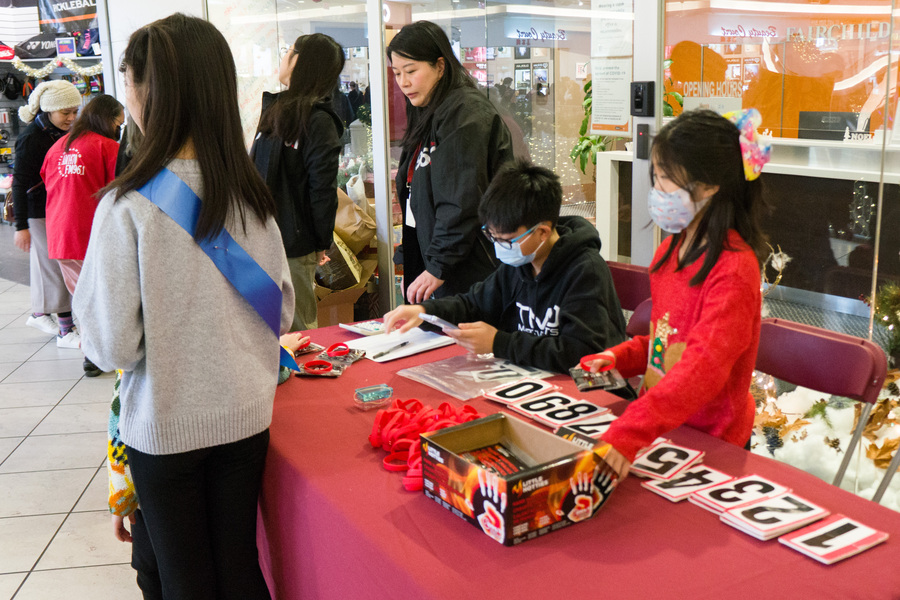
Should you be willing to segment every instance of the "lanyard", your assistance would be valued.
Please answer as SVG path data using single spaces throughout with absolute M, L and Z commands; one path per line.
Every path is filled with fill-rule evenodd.
M 223 229 L 214 238 L 203 240 L 197 243 L 219 270 L 241 295 L 256 311 L 278 337 L 280 329 L 282 294 L 280 287 L 250 255 Z M 163 169 L 137 191 L 157 206 L 193 237 L 201 206 L 200 198 L 177 176 L 167 168 Z M 297 363 L 282 346 L 280 364 L 294 370 L 298 370 Z

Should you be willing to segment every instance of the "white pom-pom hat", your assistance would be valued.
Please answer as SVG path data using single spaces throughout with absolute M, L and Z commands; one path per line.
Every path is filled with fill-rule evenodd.
M 27 105 L 20 107 L 18 114 L 20 119 L 26 123 L 30 123 L 35 117 L 39 111 L 48 112 L 80 107 L 82 103 L 82 97 L 78 90 L 71 82 L 63 80 L 53 80 L 40 83 L 31 93 Z

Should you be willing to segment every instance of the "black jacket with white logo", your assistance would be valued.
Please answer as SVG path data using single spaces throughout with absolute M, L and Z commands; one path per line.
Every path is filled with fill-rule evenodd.
M 451 91 L 434 114 L 431 131 L 417 152 L 402 152 L 396 179 L 396 189 L 404 217 L 403 242 L 394 257 L 395 263 L 402 264 L 407 285 L 425 270 L 446 283 L 434 293 L 439 297 L 467 291 L 472 284 L 483 279 L 494 270 L 497 264 L 492 247 L 481 234 L 477 211 L 482 196 L 499 167 L 513 158 L 510 134 L 500 115 L 483 93 L 474 88 L 464 87 Z M 410 198 L 416 228 L 409 227 L 406 218 L 406 205 Z M 416 161 L 411 186 L 406 186 L 411 161 Z
M 483 321 L 499 329 L 492 344 L 495 356 L 523 365 L 564 373 L 577 364 L 581 357 L 625 341 L 625 321 L 613 284 L 609 268 L 599 253 L 601 245 L 597 230 L 582 217 L 560 217 L 557 230 L 560 236 L 535 278 L 531 264 L 513 267 L 503 264 L 482 282 L 476 283 L 467 293 L 422 303 L 427 312 L 454 323 Z
M 343 127 L 339 118 L 330 108 L 330 101 L 323 101 L 315 106 L 310 116 L 306 134 L 303 138 L 292 143 L 286 143 L 272 134 L 258 133 L 250 152 L 256 166 L 274 197 L 276 205 L 276 219 L 281 232 L 287 257 L 294 258 L 331 248 L 337 208 L 337 179 Z M 263 97 L 263 112 L 277 100 L 277 95 L 266 92 Z

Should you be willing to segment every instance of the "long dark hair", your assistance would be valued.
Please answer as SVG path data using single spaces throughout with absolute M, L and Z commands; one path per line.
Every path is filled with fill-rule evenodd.
M 116 140 L 116 127 L 113 122 L 124 112 L 124 108 L 118 100 L 110 95 L 103 94 L 95 97 L 83 108 L 79 116 L 70 129 L 64 149 L 68 151 L 72 143 L 87 132 L 92 132 L 111 139 Z
M 342 47 L 332 38 L 324 34 L 317 33 L 298 37 L 290 51 L 297 55 L 295 66 L 292 70 L 288 89 L 280 94 L 275 102 L 262 114 L 258 131 L 265 133 L 272 133 L 286 142 L 293 142 L 305 135 L 314 105 L 320 102 L 329 101 L 339 79 L 340 73 L 344 66 L 345 58 Z
M 242 226 L 246 228 L 245 209 L 249 209 L 263 223 L 274 214 L 274 202 L 265 184 L 248 156 L 243 138 L 237 98 L 236 69 L 230 49 L 224 37 L 213 25 L 201 19 L 177 13 L 138 29 L 131 36 L 120 67 L 136 88 L 132 92 L 143 96 L 141 122 L 144 138 L 133 159 L 123 173 L 102 192 L 116 189 L 116 199 L 144 185 L 174 158 L 189 140 L 193 142 L 202 175 L 203 197 L 194 238 L 198 241 L 216 236 L 223 228 L 232 209 L 237 208 Z
M 719 187 L 702 214 L 693 238 L 683 257 L 678 260 L 677 271 L 693 263 L 706 251 L 702 266 L 691 280 L 689 285 L 696 286 L 703 282 L 723 251 L 732 250 L 727 239 L 728 229 L 735 229 L 746 243 L 752 248 L 761 264 L 766 254 L 766 238 L 760 224 L 764 212 L 768 209 L 761 180 L 746 181 L 742 162 L 739 130 L 731 121 L 713 111 L 703 109 L 686 112 L 664 126 L 653 140 L 652 156 L 659 168 L 680 187 L 686 189 L 695 182 Z M 686 233 L 682 231 L 651 269 L 655 271 L 668 261 L 679 242 L 683 242 Z
M 444 72 L 432 92 L 427 106 L 419 108 L 414 106 L 406 99 L 407 127 L 402 140 L 403 149 L 413 151 L 429 132 L 434 114 L 451 91 L 461 87 L 476 87 L 475 81 L 462 66 L 455 55 L 445 32 L 437 25 L 428 21 L 419 21 L 404 26 L 391 41 L 386 50 L 389 62 L 393 53 L 410 60 L 426 62 L 433 67 L 441 57 L 444 61 Z

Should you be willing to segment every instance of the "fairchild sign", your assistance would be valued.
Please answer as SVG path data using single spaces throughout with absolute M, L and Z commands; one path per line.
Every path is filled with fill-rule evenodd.
M 566 30 L 560 29 L 554 32 L 544 30 L 539 32 L 534 27 L 529 30 L 524 30 L 516 29 L 517 39 L 550 40 L 566 40 Z

